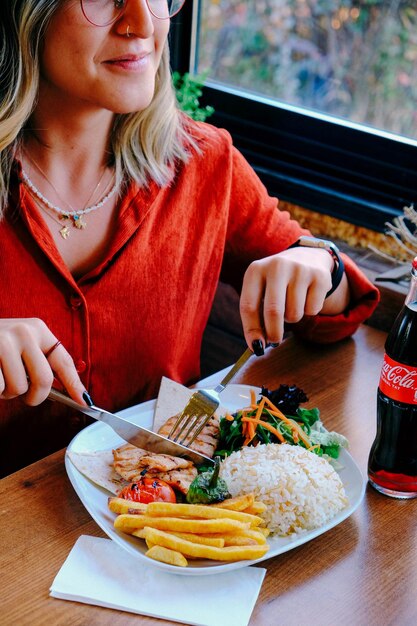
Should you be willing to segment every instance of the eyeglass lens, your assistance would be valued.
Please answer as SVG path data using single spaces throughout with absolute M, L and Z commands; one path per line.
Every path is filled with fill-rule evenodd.
M 117 20 L 126 7 L 128 0 L 81 0 L 81 5 L 83 13 L 87 20 L 91 23 L 98 26 L 103 26 L 108 25 Z M 166 19 L 175 15 L 183 6 L 185 0 L 146 0 L 151 13 L 157 18 Z

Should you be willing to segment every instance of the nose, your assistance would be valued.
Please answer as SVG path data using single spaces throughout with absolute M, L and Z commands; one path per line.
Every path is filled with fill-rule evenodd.
M 153 15 L 150 11 L 146 0 L 128 0 L 126 8 L 120 18 L 116 23 L 116 28 L 119 35 L 132 37 L 148 38 L 153 35 L 154 31 Z

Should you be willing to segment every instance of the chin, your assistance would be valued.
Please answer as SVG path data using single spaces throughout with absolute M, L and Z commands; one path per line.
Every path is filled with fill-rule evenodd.
M 147 99 L 142 97 L 138 102 L 138 98 L 132 99 L 127 98 L 122 101 L 120 101 L 113 103 L 108 107 L 113 113 L 118 114 L 129 114 L 141 112 L 148 108 L 151 103 L 153 99 L 154 94 L 152 92 Z
M 112 113 L 119 115 L 127 115 L 132 114 L 139 113 L 145 110 L 149 105 L 149 104 L 145 106 L 131 108 L 125 107 L 120 107 L 115 109 L 111 109 Z

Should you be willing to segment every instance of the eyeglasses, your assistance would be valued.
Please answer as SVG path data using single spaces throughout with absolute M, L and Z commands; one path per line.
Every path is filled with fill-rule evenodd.
M 96 26 L 106 26 L 115 22 L 122 15 L 126 8 L 128 0 L 80 0 L 82 12 L 87 20 L 92 24 Z M 185 0 L 146 0 L 147 5 L 152 15 L 159 19 L 167 19 L 171 18 L 177 14 L 184 4 Z

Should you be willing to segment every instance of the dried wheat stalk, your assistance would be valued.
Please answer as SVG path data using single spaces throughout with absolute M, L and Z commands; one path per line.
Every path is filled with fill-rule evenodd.
M 386 235 L 394 240 L 394 255 L 383 253 L 372 246 L 368 246 L 376 253 L 385 258 L 396 261 L 401 259 L 403 261 L 412 261 L 417 254 L 417 212 L 414 208 L 413 204 L 403 207 L 403 214 L 393 219 L 392 223 L 386 221 Z

